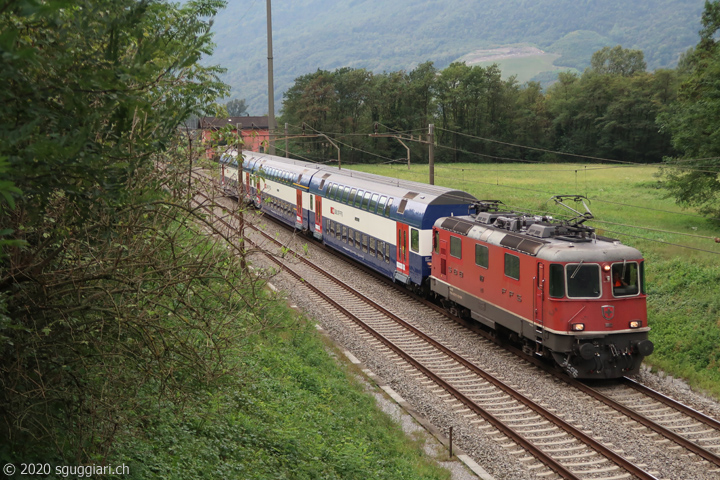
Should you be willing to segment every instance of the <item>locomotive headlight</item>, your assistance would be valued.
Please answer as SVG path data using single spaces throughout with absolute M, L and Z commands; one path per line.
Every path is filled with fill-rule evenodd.
M 634 320 L 629 322 L 629 328 L 633 329 L 642 327 L 642 321 L 640 320 Z
M 584 331 L 585 329 L 585 325 L 582 323 L 574 323 L 576 324 L 571 324 L 571 331 Z
M 604 265 L 604 267 L 603 268 L 605 272 L 609 272 L 611 270 L 611 266 L 609 265 Z

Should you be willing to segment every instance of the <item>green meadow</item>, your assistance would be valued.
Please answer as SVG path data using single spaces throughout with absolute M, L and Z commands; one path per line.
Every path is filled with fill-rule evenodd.
M 720 244 L 713 240 L 720 235 L 718 226 L 689 210 L 683 210 L 665 196 L 665 192 L 660 186 L 657 167 L 651 166 L 556 164 L 444 164 L 435 166 L 435 184 L 468 191 L 480 199 L 501 199 L 510 209 L 535 214 L 548 214 L 565 220 L 573 213 L 556 205 L 551 196 L 562 194 L 576 194 L 588 197 L 587 205 L 595 218 L 587 224 L 596 228 L 599 234 L 615 238 L 642 251 L 647 261 L 647 271 L 650 336 L 655 345 L 655 353 L 646 359 L 646 363 L 669 374 L 686 379 L 693 387 L 720 398 Z M 428 183 L 429 171 L 427 165 L 402 166 L 398 165 L 354 165 L 349 168 L 400 178 Z M 583 213 L 583 204 L 570 202 L 570 206 Z
M 515 75 L 517 81 L 521 84 L 531 80 L 539 74 L 544 72 L 567 71 L 577 71 L 576 69 L 565 67 L 557 67 L 553 62 L 558 59 L 561 55 L 545 53 L 537 55 L 513 57 L 490 61 L 485 61 L 472 64 L 486 68 L 496 63 L 503 73 L 503 78 L 507 78 L 511 75 Z

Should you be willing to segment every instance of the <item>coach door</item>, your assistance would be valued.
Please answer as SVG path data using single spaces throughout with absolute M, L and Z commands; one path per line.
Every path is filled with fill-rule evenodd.
M 322 238 L 322 197 L 319 195 L 315 195 L 315 233 L 318 238 Z
M 302 228 L 302 221 L 303 223 L 302 214 L 302 190 L 297 188 L 296 193 L 296 227 Z
M 409 277 L 409 260 L 408 245 L 409 229 L 408 225 L 397 222 L 396 263 L 397 272 L 401 273 Z

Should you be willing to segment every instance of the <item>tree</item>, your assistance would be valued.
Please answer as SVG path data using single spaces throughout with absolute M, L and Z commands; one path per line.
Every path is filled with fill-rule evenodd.
M 618 45 L 614 47 L 605 47 L 597 51 L 592 55 L 591 62 L 591 69 L 598 74 L 605 74 L 625 76 L 628 77 L 646 71 L 646 65 L 643 52 L 640 50 L 635 50 L 625 49 Z
M 150 405 L 178 413 L 188 401 L 205 401 L 210 386 L 237 376 L 235 348 L 252 330 L 269 325 L 254 294 L 255 278 L 245 274 L 235 254 L 245 253 L 239 238 L 216 250 L 202 232 L 225 236 L 192 205 L 187 170 L 199 157 L 191 136 L 179 137 L 178 126 L 192 114 L 204 114 L 228 89 L 216 78 L 221 69 L 199 65 L 200 58 L 211 53 L 211 19 L 224 3 L 216 0 L 194 0 L 175 5 L 161 0 L 7 0 L 0 10 L 0 54 L 4 61 L 0 74 L 0 111 L 4 120 L 0 125 L 0 247 L 5 248 L 0 258 L 0 459 L 11 453 L 29 461 L 60 459 L 80 464 L 104 459 L 118 435 L 136 435 L 152 418 Z
M 683 79 L 676 102 L 657 120 L 662 129 L 672 134 L 672 143 L 680 155 L 666 160 L 668 167 L 665 171 L 665 184 L 670 196 L 674 197 L 677 203 L 685 207 L 696 207 L 702 213 L 720 220 L 720 44 L 717 39 L 717 34 L 720 29 L 720 1 L 706 1 L 702 21 L 701 39 L 698 45 L 682 59 L 681 64 Z
M 225 105 L 228 115 L 232 117 L 235 116 L 242 116 L 247 114 L 247 105 L 245 99 L 233 99 L 226 103 Z

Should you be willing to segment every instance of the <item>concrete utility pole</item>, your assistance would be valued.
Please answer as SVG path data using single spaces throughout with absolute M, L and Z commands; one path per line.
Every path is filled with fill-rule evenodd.
M 274 143 L 275 125 L 274 100 L 273 71 L 272 29 L 271 10 L 271 0 L 267 0 L 267 32 L 268 54 L 268 117 L 269 139 L 269 154 L 275 155 L 275 147 Z
M 434 124 L 429 124 L 428 143 L 429 165 L 429 184 L 434 186 Z

